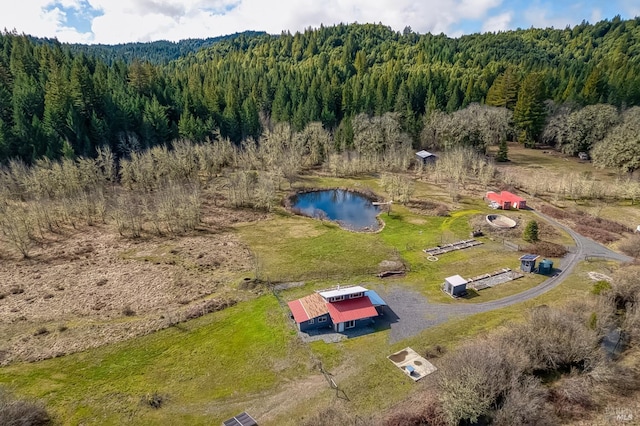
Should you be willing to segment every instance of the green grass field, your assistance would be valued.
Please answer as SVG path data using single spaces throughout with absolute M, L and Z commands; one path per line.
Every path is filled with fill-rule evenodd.
M 18 364 L 0 369 L 0 382 L 8 385 L 20 394 L 42 398 L 64 424 L 148 424 L 152 423 L 175 424 L 208 424 L 234 414 L 224 408 L 226 401 L 272 389 L 282 381 L 308 374 L 309 351 L 299 344 L 276 299 L 272 296 L 264 296 L 250 302 L 245 302 L 215 314 L 137 339 L 56 359 L 30 364 Z M 159 409 L 153 409 L 141 402 L 145 396 L 156 392 L 166 398 L 166 406 Z M 218 408 L 211 413 L 208 408 L 214 400 Z M 186 411 L 179 407 L 190 407 Z

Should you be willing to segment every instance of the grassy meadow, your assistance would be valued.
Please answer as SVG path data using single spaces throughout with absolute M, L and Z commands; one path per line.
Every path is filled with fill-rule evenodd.
M 455 202 L 449 216 L 427 216 L 395 204 L 390 213 L 381 216 L 386 225 L 377 233 L 356 233 L 343 230 L 333 223 L 296 216 L 281 209 L 264 221 L 235 225 L 233 232 L 253 251 L 255 276 L 267 282 L 305 282 L 302 286 L 282 292 L 280 300 L 268 291 L 236 306 L 139 338 L 59 358 L 33 363 L 14 364 L 0 369 L 0 381 L 19 395 L 42 399 L 62 424 L 216 424 L 246 409 L 264 425 L 297 425 L 312 413 L 334 404 L 344 405 L 353 415 L 372 416 L 408 396 L 415 387 L 385 356 L 408 345 L 421 353 L 437 344 L 450 349 L 463 340 L 522 318 L 526 309 L 541 304 L 561 303 L 571 298 L 589 297 L 591 282 L 586 275 L 589 271 L 608 273 L 616 266 L 605 262 L 582 263 L 562 285 L 536 299 L 504 309 L 452 320 L 399 343 L 389 344 L 389 329 L 333 344 L 319 342 L 303 343 L 298 339 L 285 302 L 335 284 L 373 284 L 379 286 L 400 283 L 425 295 L 430 301 L 446 303 L 480 303 L 514 294 L 541 283 L 545 277 L 533 275 L 480 292 L 478 296 L 467 300 L 453 300 L 439 290 L 444 277 L 455 274 L 470 277 L 505 267 L 518 268 L 520 254 L 506 249 L 498 238 L 480 237 L 483 245 L 442 255 L 437 262 L 429 261 L 421 249 L 469 238 L 471 218 L 491 212 L 480 200 Z M 297 184 L 309 187 L 367 188 L 383 195 L 376 179 L 340 179 L 307 177 Z M 406 276 L 385 280 L 375 277 L 382 260 L 401 260 L 409 267 Z M 339 398 L 316 369 L 319 362 L 333 374 L 348 400 Z M 416 193 L 446 199 L 446 195 L 426 183 L 416 182 Z M 562 244 L 569 240 L 561 231 L 553 238 Z M 161 408 L 150 407 L 149 400 L 160 400 Z M 533 217 L 531 212 L 518 212 L 525 220 Z

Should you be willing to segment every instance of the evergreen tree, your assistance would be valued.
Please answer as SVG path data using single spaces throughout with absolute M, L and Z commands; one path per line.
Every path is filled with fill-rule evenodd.
M 538 228 L 538 223 L 534 220 L 530 220 L 527 224 L 523 232 L 523 240 L 527 242 L 531 243 L 539 241 Z
M 497 153 L 495 159 L 498 162 L 505 162 L 509 161 L 508 156 L 508 147 L 506 139 L 502 139 L 499 144 L 499 148 Z
M 518 99 L 515 107 L 513 116 L 514 122 L 518 130 L 518 140 L 526 146 L 531 147 L 536 143 L 544 127 L 546 116 L 546 112 L 544 102 L 545 97 L 543 83 L 543 75 L 540 73 L 530 73 L 525 78 L 518 95 Z
M 509 67 L 505 72 L 497 77 L 492 85 L 489 89 L 486 96 L 486 104 L 491 106 L 504 107 L 513 110 L 516 104 L 518 91 L 518 83 L 517 76 L 513 68 Z

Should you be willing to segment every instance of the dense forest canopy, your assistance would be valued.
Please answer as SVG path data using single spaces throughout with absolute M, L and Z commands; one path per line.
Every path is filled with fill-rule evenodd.
M 295 131 L 302 131 L 309 123 L 319 122 L 334 135 L 336 146 L 351 147 L 354 142 L 353 121 L 359 113 L 380 116 L 393 111 L 416 147 L 424 142 L 424 125 L 434 111 L 452 113 L 476 103 L 508 109 L 516 127 L 512 136 L 529 145 L 554 136 L 546 132 L 547 120 L 569 103 L 573 112 L 587 105 L 606 104 L 619 111 L 640 104 L 640 18 L 622 20 L 618 17 L 591 25 L 586 23 L 563 29 L 533 29 L 464 36 L 456 39 L 443 35 L 415 34 L 409 27 L 399 33 L 383 25 L 355 24 L 309 29 L 303 33 L 272 35 L 250 33 L 237 35 L 163 65 L 153 64 L 175 56 L 175 50 L 156 43 L 155 53 L 127 62 L 121 58 L 123 48 L 100 46 L 70 46 L 53 41 L 37 42 L 26 36 L 9 33 L 0 34 L 0 162 L 16 157 L 28 162 L 43 157 L 95 156 L 99 146 L 109 146 L 117 156 L 184 138 L 196 142 L 223 136 L 236 143 L 261 136 L 267 123 L 288 122 Z M 584 148 L 584 142 L 560 137 L 558 142 L 567 153 Z M 626 121 L 613 116 L 603 126 Z
M 184 39 L 177 42 L 162 40 L 151 42 L 133 42 L 114 45 L 94 44 L 90 45 L 73 43 L 64 45 L 74 54 L 83 53 L 88 56 L 92 56 L 109 64 L 119 60 L 129 63 L 135 60 L 146 61 L 156 64 L 164 64 L 222 41 L 230 40 L 241 35 L 249 37 L 264 35 L 264 32 L 254 31 L 245 31 L 245 32 L 222 36 L 202 39 Z M 33 42 L 54 45 L 58 43 L 56 39 L 42 38 L 33 38 Z

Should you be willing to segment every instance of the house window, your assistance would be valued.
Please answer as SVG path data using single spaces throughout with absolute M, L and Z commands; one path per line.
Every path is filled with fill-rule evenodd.
M 314 319 L 310 319 L 308 322 L 308 324 L 314 324 Z
M 350 328 L 354 328 L 355 326 L 355 320 L 351 320 L 353 321 L 349 321 L 345 323 L 345 328 L 349 329 Z
M 352 299 L 361 297 L 365 294 L 361 292 L 358 293 L 356 293 L 349 295 L 349 298 Z
M 344 295 L 340 295 L 342 296 L 336 296 L 331 298 L 331 301 L 334 302 L 340 301 L 344 300 Z
M 321 316 L 323 317 L 319 317 L 318 320 L 319 323 L 322 323 L 327 321 L 327 317 L 325 316 Z

